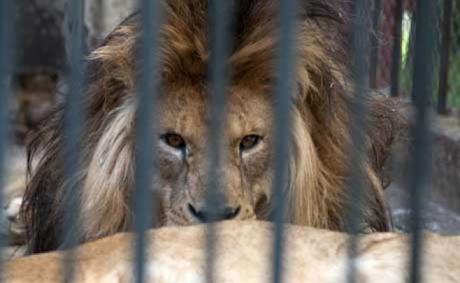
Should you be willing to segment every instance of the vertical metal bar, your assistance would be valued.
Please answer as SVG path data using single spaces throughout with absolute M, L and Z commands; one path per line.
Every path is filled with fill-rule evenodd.
M 135 260 L 134 262 L 135 282 L 140 283 L 145 282 L 145 268 L 144 264 L 148 254 L 147 249 L 149 242 L 145 235 L 146 230 L 150 228 L 156 219 L 155 214 L 152 218 L 152 212 L 155 208 L 152 200 L 153 190 L 153 178 L 157 170 L 157 161 L 153 153 L 154 141 L 156 134 L 155 128 L 152 124 L 153 118 L 156 108 L 156 100 L 159 94 L 159 90 L 157 78 L 158 64 L 158 58 L 157 54 L 159 49 L 158 43 L 160 19 L 160 8 L 159 1 L 149 0 L 140 0 L 139 4 L 141 13 L 141 35 L 139 39 L 139 44 L 137 66 L 139 70 L 136 100 L 137 98 L 137 108 L 135 126 L 135 184 L 134 207 L 134 226 L 136 234 L 135 243 Z
M 371 52 L 370 67 L 371 65 L 370 72 L 370 86 L 374 89 L 378 87 L 377 84 L 378 83 L 377 79 L 379 63 L 378 58 L 379 60 L 379 54 L 380 48 L 379 41 L 380 25 L 380 21 L 382 1 L 380 0 L 373 0 L 374 5 L 373 8 L 372 22 L 373 30 L 371 40 L 371 48 L 372 46 Z
M 6 182 L 6 156 L 8 141 L 8 115 L 10 91 L 9 87 L 11 66 L 10 57 L 10 49 L 11 51 L 10 42 L 10 26 L 11 28 L 10 20 L 11 20 L 10 16 L 11 10 L 10 1 L 0 1 L 0 189 L 3 188 Z M 6 239 L 0 239 L 0 253 L 3 253 L 3 248 L 6 244 Z M 0 191 L 0 207 L 3 207 L 3 191 Z M 2 261 L 0 261 L 0 275 L 4 267 L 3 266 Z M 3 211 L 0 210 L 0 219 L 3 219 L 2 215 Z
M 451 41 L 452 26 L 453 2 L 452 0 L 445 0 L 443 10 L 443 27 L 441 48 L 440 52 L 441 60 L 440 64 L 439 81 L 439 88 L 437 110 L 439 114 L 448 114 L 447 103 L 448 93 L 449 89 L 448 84 L 449 64 Z
M 410 277 L 410 282 L 421 282 L 420 267 L 423 254 L 421 253 L 422 241 L 423 240 L 421 232 L 422 224 L 422 200 L 430 183 L 431 163 L 431 138 L 429 130 L 429 121 L 430 99 L 434 93 L 435 86 L 433 68 L 435 64 L 435 52 L 437 45 L 436 27 L 437 21 L 436 5 L 437 1 L 427 0 L 418 0 L 417 5 L 416 38 L 415 49 L 412 99 L 415 107 L 415 123 L 411 128 L 412 143 L 411 146 L 411 173 L 409 176 L 409 185 L 410 205 L 412 212 L 411 231 L 412 229 Z
M 70 33 L 69 48 L 70 73 L 68 79 L 69 91 L 66 97 L 64 119 L 64 151 L 62 156 L 64 164 L 64 172 L 66 180 L 71 180 L 79 170 L 80 158 L 79 160 L 81 142 L 82 124 L 83 119 L 82 112 L 83 62 L 83 26 L 84 4 L 84 0 L 73 0 L 69 2 L 69 13 L 71 28 Z M 65 249 L 69 249 L 73 247 L 77 244 L 79 206 L 80 208 L 77 184 L 70 181 L 66 191 L 66 212 L 64 216 L 63 227 L 64 235 L 63 243 L 60 248 Z M 74 274 L 74 253 L 69 250 L 64 261 L 64 282 L 71 282 Z
M 210 46 L 209 85 L 210 109 L 209 118 L 209 176 L 206 199 L 207 202 L 206 207 L 214 216 L 218 208 L 224 200 L 224 196 L 220 192 L 221 180 L 218 172 L 222 165 L 222 157 L 220 152 L 226 119 L 226 92 L 229 81 L 228 59 L 229 55 L 231 42 L 230 43 L 231 18 L 233 7 L 231 1 L 210 0 L 208 3 L 208 13 L 210 36 L 209 42 Z M 214 268 L 215 250 L 214 248 L 216 239 L 213 224 L 207 225 L 207 237 L 206 278 L 206 282 L 214 282 Z
M 404 1 L 402 0 L 396 0 L 395 8 L 394 12 L 395 14 L 394 29 L 393 34 L 394 32 L 393 49 L 392 58 L 391 81 L 391 96 L 395 97 L 399 95 L 400 83 L 401 54 L 402 26 L 403 7 Z
M 352 100 L 349 107 L 350 119 L 349 127 L 350 137 L 350 150 L 351 156 L 348 162 L 349 166 L 353 166 L 350 178 L 347 183 L 347 190 L 349 193 L 349 201 L 346 208 L 346 228 L 350 232 L 349 249 L 349 259 L 347 278 L 347 282 L 356 282 L 356 268 L 352 259 L 355 257 L 358 238 L 362 215 L 361 205 L 366 201 L 364 188 L 366 185 L 363 181 L 363 168 L 356 164 L 362 164 L 365 154 L 365 149 L 359 145 L 365 144 L 366 119 L 367 113 L 365 102 L 365 98 L 369 92 L 369 56 L 365 56 L 370 53 L 370 45 L 369 30 L 369 2 L 366 0 L 356 0 L 354 3 L 354 16 L 351 23 L 351 70 L 354 82 L 354 91 Z
M 295 12 L 299 3 L 295 0 L 284 0 L 279 2 L 280 36 L 278 60 L 277 70 L 278 74 L 275 89 L 275 98 L 274 115 L 275 119 L 274 128 L 275 145 L 274 158 L 275 164 L 274 168 L 273 191 L 275 225 L 274 244 L 274 257 L 273 282 L 278 283 L 282 282 L 284 234 L 285 205 L 285 199 L 284 190 L 287 183 L 287 173 L 289 149 L 291 136 L 290 125 L 290 108 L 292 101 L 294 71 L 295 48 L 293 44 L 295 37 Z

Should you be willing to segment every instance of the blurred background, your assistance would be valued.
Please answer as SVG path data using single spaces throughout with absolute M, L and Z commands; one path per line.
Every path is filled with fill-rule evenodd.
M 14 224 L 2 225 L 1 233 L 11 233 L 20 237 L 21 228 L 19 223 L 14 226 L 20 202 L 14 200 L 20 198 L 24 189 L 25 180 L 26 160 L 24 146 L 40 122 L 55 105 L 65 99 L 66 87 L 66 79 L 69 67 L 66 59 L 69 48 L 67 39 L 73 23 L 67 17 L 69 7 L 66 0 L 14 0 L 13 5 L 13 74 L 11 84 L 12 96 L 9 117 L 12 140 L 9 151 L 8 173 L 5 191 L 5 222 Z M 438 2 L 438 39 L 437 48 L 434 52 L 437 62 L 433 67 L 433 73 L 436 77 L 437 87 L 432 96 L 434 145 L 433 152 L 433 182 L 429 200 L 425 200 L 426 213 L 425 218 L 425 228 L 444 233 L 460 233 L 460 51 L 460 0 L 432 0 Z M 369 12 L 373 26 L 370 36 L 372 41 L 370 77 L 371 87 L 387 95 L 409 99 L 412 87 L 412 74 L 416 10 L 416 0 L 372 0 L 372 8 Z M 135 10 L 136 0 L 86 0 L 84 22 L 84 48 L 86 54 L 98 45 L 104 37 L 124 18 Z M 387 190 L 397 230 L 405 230 L 405 219 L 410 216 L 410 211 L 407 207 L 407 195 L 397 181 L 398 172 L 394 172 L 396 182 Z M 395 151 L 395 156 L 402 153 Z

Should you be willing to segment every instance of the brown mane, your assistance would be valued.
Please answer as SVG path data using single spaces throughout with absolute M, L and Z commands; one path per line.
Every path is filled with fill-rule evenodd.
M 43 126 L 39 134 L 30 145 L 30 159 L 37 155 L 42 156 L 39 165 L 32 175 L 26 192 L 23 213 L 27 228 L 30 252 L 41 252 L 56 249 L 60 244 L 62 216 L 67 208 L 62 206 L 66 187 L 78 183 L 82 202 L 82 225 L 79 237 L 81 242 L 130 229 L 132 224 L 131 202 L 133 175 L 132 135 L 135 109 L 134 93 L 136 72 L 135 45 L 140 33 L 138 15 L 133 15 L 116 28 L 88 58 L 88 83 L 85 92 L 86 119 L 82 153 L 81 171 L 75 173 L 71 180 L 64 178 L 61 166 L 63 109 L 58 108 Z M 296 81 L 298 93 L 293 104 L 293 153 L 289 164 L 290 180 L 288 187 L 289 215 L 287 221 L 291 223 L 345 231 L 344 206 L 347 194 L 345 184 L 349 175 L 348 160 L 350 141 L 348 134 L 349 118 L 348 108 L 352 98 L 353 87 L 348 76 L 347 48 L 345 32 L 346 21 L 340 0 L 303 0 L 298 14 L 296 45 L 297 50 Z M 166 21 L 162 27 L 160 43 L 161 80 L 166 89 L 173 83 L 181 80 L 205 83 L 208 57 L 207 30 L 207 1 L 201 0 L 182 1 L 178 0 L 164 0 L 163 11 Z M 272 0 L 235 1 L 236 9 L 232 54 L 229 61 L 232 71 L 231 81 L 236 84 L 264 86 L 273 82 L 277 40 L 277 2 Z M 370 230 L 384 231 L 389 229 L 378 171 L 386 155 L 385 151 L 395 132 L 396 121 L 384 115 L 392 110 L 383 100 L 369 102 L 372 113 L 368 118 L 370 125 L 366 149 L 373 154 L 360 165 L 363 170 L 367 187 L 364 208 L 364 225 Z

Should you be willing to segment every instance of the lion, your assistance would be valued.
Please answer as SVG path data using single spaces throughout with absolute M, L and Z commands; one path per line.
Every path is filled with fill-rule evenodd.
M 363 102 L 368 106 L 366 141 L 361 147 L 368 153 L 359 164 L 349 164 L 349 153 L 351 148 L 349 107 L 353 100 L 353 87 L 347 57 L 346 14 L 340 0 L 309 0 L 301 2 L 296 19 L 296 64 L 292 83 L 296 85 L 290 108 L 292 138 L 288 166 L 289 177 L 284 189 L 288 209 L 284 222 L 342 231 L 346 230 L 347 183 L 355 166 L 362 170 L 363 191 L 361 228 L 363 232 L 388 231 L 391 227 L 383 194 L 384 180 L 381 173 L 389 148 L 399 129 L 398 114 L 394 111 L 395 103 L 382 97 L 370 97 Z M 61 228 L 66 211 L 65 202 L 67 187 L 77 187 L 81 202 L 81 223 L 77 239 L 82 243 L 133 228 L 134 161 L 134 126 L 137 106 L 136 79 L 139 69 L 136 63 L 136 44 L 140 34 L 140 14 L 134 14 L 121 23 L 88 57 L 87 68 L 88 75 L 84 98 L 85 115 L 80 170 L 71 176 L 65 176 L 62 166 L 64 111 L 61 106 L 47 119 L 29 147 L 29 158 L 39 155 L 40 159 L 27 187 L 21 214 L 26 226 L 28 251 L 33 254 L 58 249 L 66 235 Z M 159 52 L 159 96 L 152 123 L 158 133 L 153 150 L 159 164 L 152 186 L 159 209 L 159 220 L 155 226 L 187 225 L 206 222 L 210 214 L 205 202 L 208 168 L 208 143 L 209 99 L 207 83 L 207 67 L 209 58 L 207 10 L 207 0 L 163 0 L 160 4 L 164 20 L 160 27 Z M 276 78 L 276 62 L 278 42 L 277 0 L 234 1 L 232 47 L 228 62 L 231 74 L 227 92 L 227 110 L 222 153 L 225 161 L 219 171 L 225 201 L 217 207 L 217 220 L 270 220 L 273 214 L 272 179 L 274 165 L 273 150 L 274 99 L 272 95 Z
M 356 282 L 391 283 L 400 283 L 407 282 L 409 274 L 410 244 L 408 235 L 392 233 L 374 233 L 360 237 L 357 251 L 351 262 L 348 258 L 348 234 L 302 226 L 285 225 L 285 247 L 283 255 L 283 282 L 315 282 L 328 283 L 347 282 L 348 263 L 353 262 L 356 268 Z M 215 245 L 214 282 L 244 282 L 249 283 L 273 281 L 273 224 L 260 221 L 224 221 L 214 225 L 218 238 Z M 145 262 L 146 277 L 144 282 L 167 283 L 206 282 L 206 224 L 183 227 L 165 227 L 149 231 L 147 235 L 150 245 L 147 250 L 150 255 Z M 75 250 L 75 282 L 87 283 L 94 282 L 102 283 L 135 282 L 133 276 L 133 233 L 121 233 L 113 236 L 82 245 Z M 420 270 L 424 282 L 449 283 L 460 282 L 460 236 L 441 236 L 426 232 L 421 250 L 423 266 Z M 62 282 L 63 270 L 62 260 L 66 258 L 64 251 L 33 255 L 5 263 L 2 282 L 10 283 L 31 282 Z

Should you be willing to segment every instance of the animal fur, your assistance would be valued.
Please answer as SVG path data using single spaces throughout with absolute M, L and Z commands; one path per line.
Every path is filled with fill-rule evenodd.
M 59 107 L 44 124 L 39 134 L 30 146 L 30 160 L 38 153 L 42 156 L 38 167 L 32 174 L 25 196 L 22 214 L 26 222 L 29 252 L 43 252 L 58 248 L 65 234 L 61 229 L 63 216 L 67 209 L 63 204 L 69 186 L 77 185 L 81 201 L 81 227 L 78 237 L 81 242 L 132 229 L 132 205 L 134 174 L 133 151 L 133 135 L 137 103 L 135 95 L 137 67 L 136 60 L 136 43 L 140 36 L 139 15 L 135 14 L 120 24 L 88 58 L 88 81 L 84 99 L 86 118 L 84 125 L 80 170 L 69 179 L 64 177 L 62 168 L 63 132 L 63 109 Z M 301 2 L 296 19 L 296 63 L 293 81 L 297 91 L 291 105 L 292 129 L 292 141 L 289 168 L 289 182 L 286 187 L 287 208 L 286 222 L 336 230 L 346 230 L 345 211 L 347 200 L 347 185 L 353 167 L 349 164 L 350 140 L 349 134 L 350 122 L 349 106 L 353 99 L 353 86 L 348 74 L 347 41 L 343 28 L 348 24 L 341 0 L 307 0 Z M 186 89 L 191 93 L 181 98 L 192 103 L 206 99 L 206 87 L 209 52 L 208 40 L 207 1 L 201 0 L 182 1 L 178 0 L 166 0 L 161 3 L 165 21 L 160 29 L 160 80 L 162 92 L 167 94 Z M 270 99 L 276 77 L 275 67 L 278 43 L 277 0 L 260 0 L 238 1 L 234 0 L 235 10 L 231 53 L 228 63 L 231 69 L 230 87 L 237 97 L 249 92 L 239 105 L 243 107 L 247 101 L 258 93 L 261 100 Z M 398 128 L 397 116 L 392 111 L 393 105 L 384 99 L 370 99 L 365 102 L 370 108 L 369 123 L 364 149 L 370 153 L 358 166 L 363 172 L 364 195 L 362 199 L 363 217 L 361 224 L 364 231 L 385 231 L 390 230 L 379 172 L 387 155 L 387 150 Z M 259 211 L 255 203 L 246 218 L 269 219 L 272 198 L 264 187 L 265 196 L 252 203 L 265 200 L 264 209 Z M 170 194 L 160 213 L 170 215 L 177 212 L 171 202 L 178 198 Z M 175 224 L 186 224 L 181 210 Z M 268 177 L 263 180 L 268 188 L 270 181 Z M 267 173 L 272 168 L 268 162 Z
M 355 264 L 355 282 L 392 283 L 402 283 L 409 281 L 410 244 L 408 235 L 392 233 L 373 233 L 359 238 L 357 251 L 352 260 L 348 259 L 349 252 L 348 245 L 349 236 L 344 233 L 290 225 L 286 225 L 284 230 L 285 234 L 285 245 L 283 251 L 282 282 L 307 282 L 330 283 L 349 282 L 347 273 L 350 262 Z M 247 221 L 241 222 L 225 221 L 214 226 L 218 239 L 214 247 L 213 275 L 216 282 L 241 282 L 252 283 L 273 281 L 273 238 L 274 226 L 268 223 Z M 207 277 L 206 228 L 205 224 L 186 227 L 171 227 L 156 229 L 148 232 L 147 237 L 151 246 L 147 249 L 149 256 L 145 261 L 145 282 L 174 283 L 205 282 Z M 120 234 L 83 245 L 75 249 L 75 282 L 94 283 L 134 282 L 132 245 L 133 235 L 129 233 Z M 441 236 L 426 232 L 419 253 L 421 258 L 419 271 L 420 277 L 425 283 L 454 283 L 460 281 L 460 236 Z M 67 254 L 61 251 L 21 258 L 5 263 L 2 274 L 2 282 L 10 283 L 29 282 L 63 282 L 62 262 Z

